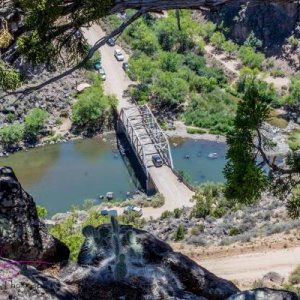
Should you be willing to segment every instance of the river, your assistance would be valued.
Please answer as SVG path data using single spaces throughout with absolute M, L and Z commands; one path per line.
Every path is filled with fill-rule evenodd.
M 84 199 L 97 199 L 100 195 L 104 195 L 108 192 L 113 192 L 115 198 L 126 199 L 128 193 L 132 194 L 137 191 L 137 179 L 127 161 L 120 154 L 112 137 L 108 141 L 96 138 L 51 145 L 19 152 L 13 154 L 8 157 L 0 158 L 0 165 L 11 166 L 15 172 L 24 189 L 32 195 L 36 203 L 47 208 L 49 217 L 58 212 L 65 212 L 73 206 L 82 207 Z M 207 181 L 223 182 L 222 170 L 225 163 L 226 145 L 222 143 L 198 140 L 172 138 L 171 145 L 174 165 L 177 170 L 183 170 L 189 175 L 191 183 L 196 184 Z M 208 154 L 214 152 L 218 154 L 218 159 L 209 159 Z

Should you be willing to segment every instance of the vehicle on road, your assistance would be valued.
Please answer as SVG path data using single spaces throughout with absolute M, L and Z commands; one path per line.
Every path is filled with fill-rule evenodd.
M 124 208 L 124 213 L 127 214 L 133 212 L 140 216 L 142 216 L 142 208 L 134 205 L 129 205 Z
M 155 167 L 162 167 L 163 163 L 163 162 L 159 154 L 156 154 L 152 156 L 152 161 Z
M 104 209 L 100 211 L 100 214 L 104 216 L 107 215 L 111 215 L 116 216 L 118 215 L 117 210 L 108 210 Z
M 115 46 L 115 39 L 114 38 L 110 38 L 109 40 L 108 38 L 107 44 L 112 47 Z
M 106 79 L 106 74 L 103 68 L 100 68 L 98 71 L 100 77 L 104 82 Z
M 102 64 L 100 60 L 97 60 L 94 64 L 95 71 L 96 69 L 97 71 L 101 69 L 102 68 Z
M 124 61 L 124 55 L 123 55 L 121 50 L 120 49 L 116 49 L 114 52 L 114 54 L 115 58 L 119 61 Z
M 129 70 L 129 64 L 126 62 L 125 61 L 122 65 L 123 70 L 126 72 L 130 71 Z

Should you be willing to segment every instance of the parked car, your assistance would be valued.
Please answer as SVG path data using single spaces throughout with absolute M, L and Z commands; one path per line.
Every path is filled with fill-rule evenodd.
M 119 61 L 124 61 L 124 55 L 123 55 L 121 50 L 120 49 L 116 49 L 114 52 L 114 54 L 115 58 Z
M 107 215 L 111 215 L 116 216 L 118 215 L 117 210 L 108 210 L 104 209 L 100 211 L 100 214 L 104 216 Z
M 162 167 L 163 163 L 162 159 L 161 159 L 160 155 L 156 154 L 152 156 L 152 161 L 155 167 Z
M 103 68 L 100 68 L 98 71 L 100 77 L 104 82 L 106 79 L 106 74 Z
M 122 65 L 123 70 L 126 72 L 130 71 L 129 70 L 129 64 L 126 62 L 125 61 Z
M 136 213 L 140 216 L 142 216 L 142 208 L 134 205 L 129 205 L 124 208 L 124 213 L 126 214 L 131 212 L 135 212 Z
M 115 46 L 115 39 L 114 38 L 110 38 L 109 40 L 108 38 L 107 44 L 112 47 Z
M 96 69 L 97 71 L 101 69 L 102 68 L 102 64 L 100 60 L 97 60 L 94 64 L 95 71 Z

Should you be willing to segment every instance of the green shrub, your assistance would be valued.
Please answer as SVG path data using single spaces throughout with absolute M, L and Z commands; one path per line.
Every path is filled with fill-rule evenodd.
M 299 39 L 298 39 L 293 35 L 288 38 L 288 42 L 291 46 L 292 50 L 298 49 L 297 48 L 299 44 Z
M 229 231 L 229 235 L 232 236 L 233 236 L 237 235 L 241 233 L 240 229 L 236 227 L 231 227 Z
M 298 265 L 292 272 L 289 277 L 289 282 L 292 284 L 300 284 L 300 265 Z
M 39 108 L 34 108 L 25 116 L 24 129 L 24 134 L 26 139 L 31 140 L 36 140 L 38 136 L 40 131 L 44 126 L 46 121 L 47 121 L 49 114 L 45 111 Z
M 175 232 L 174 233 L 173 237 L 175 241 L 178 241 L 183 240 L 187 231 L 187 229 L 183 226 L 185 225 L 180 224 L 177 228 Z
M 165 199 L 163 195 L 159 193 L 158 193 L 152 198 L 151 203 L 151 207 L 156 208 L 162 207 L 165 203 Z
M 273 69 L 270 71 L 270 75 L 274 77 L 283 77 L 281 78 L 285 77 L 285 72 L 283 70 L 279 69 Z
M 293 132 L 288 138 L 288 144 L 291 149 L 291 150 L 296 151 L 300 149 L 300 132 Z
M 199 235 L 199 234 L 204 232 L 205 227 L 204 224 L 199 224 L 195 225 L 194 227 L 192 227 L 191 231 L 191 235 Z
M 244 65 L 249 67 L 253 69 L 256 68 L 260 68 L 265 58 L 264 54 L 263 53 L 255 52 L 256 51 L 252 48 L 248 46 L 242 46 L 238 52 L 238 56 L 241 60 Z
M 247 38 L 244 44 L 246 46 L 254 48 L 261 48 L 263 44 L 261 40 L 260 40 L 256 37 L 254 32 L 252 30 L 251 32 Z
M 221 50 L 222 48 L 222 46 L 226 40 L 224 34 L 218 31 L 216 33 L 215 31 L 211 37 L 210 36 L 210 41 L 212 45 L 216 47 L 216 49 Z
M 38 217 L 44 219 L 47 217 L 48 213 L 47 209 L 44 207 L 38 205 L 36 206 Z
M 201 22 L 199 25 L 199 33 L 203 38 L 208 39 L 212 36 L 216 29 L 216 25 L 214 23 L 210 22 Z
M 92 86 L 84 90 L 84 92 L 78 95 L 77 100 L 72 108 L 72 120 L 75 125 L 79 127 L 94 131 L 100 128 L 106 119 L 110 116 L 112 107 L 116 107 L 117 101 L 114 97 L 106 96 L 103 93 L 102 84 L 99 78 Z
M 289 94 L 286 98 L 287 103 L 294 105 L 300 102 L 300 76 L 295 76 L 291 78 L 291 82 L 289 88 Z
M 198 128 L 191 128 L 187 127 L 186 129 L 187 133 L 192 134 L 204 134 L 208 132 L 204 129 Z
M 17 146 L 21 141 L 23 137 L 23 135 L 24 129 L 22 125 L 8 125 L 0 129 L 0 140 L 4 147 L 6 148 L 12 146 Z
M 183 116 L 186 125 L 209 129 L 210 132 L 216 134 L 224 134 L 228 132 L 232 127 L 236 109 L 236 98 L 218 88 L 216 88 L 211 92 L 200 95 L 192 95 L 185 112 Z
M 223 43 L 221 47 L 222 47 L 222 48 L 228 55 L 232 56 L 236 54 L 239 48 L 239 46 L 235 43 L 229 40 Z
M 178 219 L 179 218 L 180 218 L 183 212 L 183 210 L 178 208 L 177 208 L 175 209 L 174 210 L 174 217 Z
M 163 212 L 160 217 L 161 220 L 169 218 L 173 216 L 174 215 L 173 212 L 167 210 Z

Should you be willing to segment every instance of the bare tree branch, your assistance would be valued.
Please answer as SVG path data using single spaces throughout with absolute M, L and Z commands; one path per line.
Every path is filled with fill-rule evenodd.
M 92 58 L 93 54 L 98 50 L 111 38 L 122 33 L 127 27 L 142 15 L 146 12 L 143 8 L 137 12 L 131 17 L 127 20 L 123 22 L 120 26 L 107 35 L 98 40 L 89 51 L 87 55 L 76 65 L 72 67 L 60 74 L 51 78 L 43 83 L 36 85 L 27 87 L 24 89 L 15 90 L 15 91 L 7 93 L 0 97 L 2 99 L 8 96 L 27 95 L 33 92 L 41 89 L 52 83 L 65 77 L 71 74 L 75 71 L 84 66 L 87 61 Z M 18 97 L 14 102 L 15 102 L 20 98 Z

